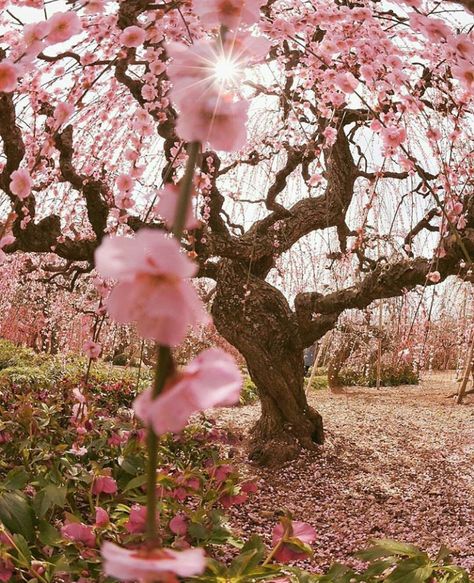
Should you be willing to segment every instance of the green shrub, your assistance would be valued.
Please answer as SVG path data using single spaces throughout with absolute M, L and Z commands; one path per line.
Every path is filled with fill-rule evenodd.
M 315 375 L 312 380 L 311 387 L 312 389 L 316 390 L 320 390 L 324 389 L 328 387 L 328 382 L 327 375 L 323 374 L 321 375 Z M 309 378 L 308 381 L 309 383 Z
M 248 405 L 254 403 L 258 398 L 257 388 L 249 376 L 244 373 L 242 390 L 240 396 L 240 405 Z
M 39 366 L 33 366 L 20 365 L 16 366 L 11 366 L 0 371 L 0 387 L 7 385 L 24 386 L 36 389 L 48 389 L 52 387 L 54 381 L 48 374 L 47 370 Z
M 419 373 L 414 370 L 412 364 L 402 363 L 403 364 L 383 364 L 381 372 L 381 386 L 386 387 L 405 385 L 414 385 L 419 384 Z M 374 364 L 365 372 L 358 369 L 344 368 L 339 375 L 341 382 L 344 386 L 362 386 L 375 387 L 377 384 L 377 368 Z
M 122 353 L 118 354 L 113 357 L 112 363 L 117 366 L 126 366 L 128 361 L 126 354 Z
M 0 370 L 12 367 L 26 366 L 30 366 L 34 364 L 41 363 L 44 359 L 44 357 L 35 353 L 32 349 L 19 345 L 17 345 L 10 341 L 6 340 L 0 339 Z

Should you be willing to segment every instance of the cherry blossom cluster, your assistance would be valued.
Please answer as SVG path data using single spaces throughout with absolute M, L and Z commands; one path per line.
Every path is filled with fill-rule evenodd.
M 193 4 L 193 9 L 200 18 L 203 25 L 209 27 L 220 26 L 220 33 L 217 37 L 195 41 L 190 46 L 175 42 L 166 44 L 167 54 L 172 60 L 167 69 L 167 73 L 172 85 L 170 94 L 172 102 L 179 110 L 177 133 L 185 141 L 207 143 L 216 150 L 235 151 L 243 147 L 246 142 L 246 122 L 249 105 L 248 101 L 238 98 L 232 86 L 237 84 L 244 66 L 261 60 L 269 50 L 269 43 L 265 38 L 253 36 L 242 27 L 255 24 L 259 17 L 259 10 L 262 0 L 248 0 L 244 2 L 233 0 L 226 2 L 196 0 Z

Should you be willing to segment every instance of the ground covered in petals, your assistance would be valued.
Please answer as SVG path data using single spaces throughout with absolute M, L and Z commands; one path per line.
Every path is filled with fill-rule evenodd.
M 237 508 L 233 512 L 233 523 L 243 532 L 258 532 L 264 537 L 269 533 L 279 509 L 291 510 L 295 519 L 310 522 L 318 532 L 310 569 L 323 569 L 336 560 L 351 563 L 351 553 L 365 545 L 369 539 L 387 537 L 414 543 L 427 551 L 436 553 L 442 543 L 452 550 L 456 563 L 474 571 L 474 398 L 467 399 L 465 405 L 459 406 L 445 396 L 452 394 L 456 387 L 452 373 L 437 373 L 426 376 L 420 386 L 405 386 L 378 390 L 371 388 L 349 388 L 337 395 L 325 390 L 312 392 L 309 402 L 322 413 L 326 426 L 326 444 L 317 452 L 308 452 L 279 470 L 258 468 L 247 463 L 248 472 L 259 479 L 259 493 L 245 506 L 245 512 Z M 259 405 L 255 404 L 219 413 L 218 424 L 242 435 L 259 416 Z M 235 455 L 245 464 L 245 453 L 243 448 L 238 448 Z

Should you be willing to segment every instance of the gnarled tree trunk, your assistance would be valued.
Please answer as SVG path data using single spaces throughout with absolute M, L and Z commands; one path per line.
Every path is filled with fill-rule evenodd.
M 251 431 L 250 458 L 261 464 L 278 464 L 295 457 L 302 447 L 310 448 L 323 443 L 323 426 L 320 414 L 308 406 L 304 390 L 303 344 L 299 336 L 298 325 L 286 299 L 281 292 L 263 280 L 248 273 L 248 268 L 237 262 L 225 260 L 220 263 L 220 272 L 212 311 L 216 327 L 222 336 L 239 350 L 246 360 L 249 372 L 258 389 L 262 410 L 261 417 Z

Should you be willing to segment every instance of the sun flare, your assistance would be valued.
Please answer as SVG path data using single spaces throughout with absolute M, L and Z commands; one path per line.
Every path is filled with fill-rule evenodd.
M 229 84 L 235 82 L 238 77 L 240 72 L 238 63 L 228 57 L 224 56 L 219 58 L 216 62 L 214 66 L 214 76 L 217 82 L 223 85 Z

